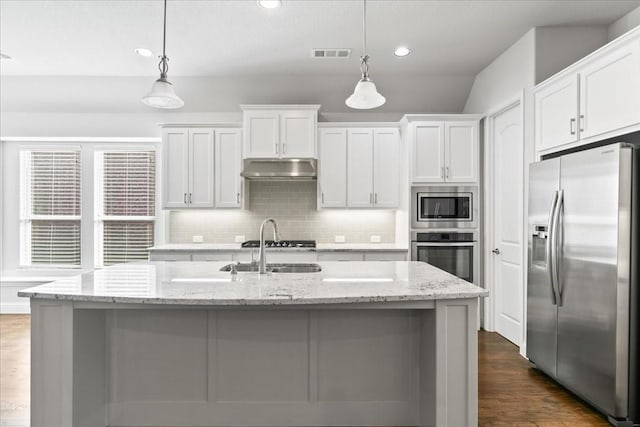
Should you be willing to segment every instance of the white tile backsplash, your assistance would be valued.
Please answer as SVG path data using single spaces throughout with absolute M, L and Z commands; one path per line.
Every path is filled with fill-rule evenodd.
M 313 181 L 274 181 L 270 182 L 252 182 L 250 185 L 248 210 L 180 210 L 170 212 L 169 243 L 191 243 L 194 235 L 202 235 L 205 243 L 234 243 L 236 235 L 244 235 L 247 240 L 258 238 L 259 227 L 264 218 L 273 217 L 278 221 L 282 239 L 313 239 L 320 243 L 333 243 L 335 235 L 344 235 L 346 243 L 370 243 L 370 234 L 380 235 L 381 243 L 395 243 L 395 210 L 375 210 L 347 209 L 316 210 L 316 193 L 317 183 Z M 273 237 L 269 226 L 267 233 L 268 238 Z

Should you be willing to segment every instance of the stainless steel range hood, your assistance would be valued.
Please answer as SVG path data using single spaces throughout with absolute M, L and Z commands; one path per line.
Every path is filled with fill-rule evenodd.
M 240 175 L 246 179 L 255 180 L 312 180 L 317 178 L 317 159 L 245 159 L 243 163 L 243 170 Z

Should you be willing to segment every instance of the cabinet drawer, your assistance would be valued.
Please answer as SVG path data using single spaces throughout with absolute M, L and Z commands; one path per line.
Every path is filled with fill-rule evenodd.
M 397 252 L 393 251 L 385 252 L 381 252 L 375 251 L 377 252 L 365 252 L 364 257 L 364 261 L 405 261 L 407 256 L 407 252 Z
M 192 261 L 229 261 L 229 262 L 233 261 L 233 253 L 215 252 L 217 253 L 194 253 L 192 256 Z
M 191 253 L 177 252 L 151 252 L 149 256 L 150 261 L 191 261 Z
M 338 252 L 324 252 L 318 253 L 318 261 L 364 261 L 364 254 L 361 252 L 354 252 L 350 251 L 346 252 L 336 251 Z

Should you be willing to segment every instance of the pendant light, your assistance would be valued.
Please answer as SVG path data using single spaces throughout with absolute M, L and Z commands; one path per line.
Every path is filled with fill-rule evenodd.
M 345 102 L 348 107 L 356 109 L 371 109 L 376 108 L 384 104 L 386 100 L 385 97 L 378 93 L 375 84 L 370 80 L 368 70 L 369 66 L 368 63 L 369 57 L 366 52 L 366 0 L 363 0 L 363 56 L 361 56 L 361 66 L 362 78 L 357 84 L 353 94 L 347 98 Z
M 153 83 L 151 90 L 147 95 L 143 97 L 141 101 L 146 105 L 157 108 L 170 109 L 176 109 L 184 106 L 184 101 L 176 95 L 172 83 L 167 80 L 168 64 L 169 59 L 166 55 L 165 51 L 166 47 L 166 20 L 167 0 L 164 0 L 164 16 L 163 39 L 163 50 L 158 67 L 160 71 L 160 78 Z

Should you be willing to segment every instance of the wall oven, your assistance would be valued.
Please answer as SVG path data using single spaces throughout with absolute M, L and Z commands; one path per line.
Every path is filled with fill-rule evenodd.
M 478 196 L 478 188 L 474 186 L 432 186 L 428 187 L 412 187 L 412 229 L 430 228 L 446 229 L 451 228 L 477 228 Z
M 460 232 L 423 232 L 413 231 L 412 236 L 411 261 L 422 261 L 448 272 L 469 282 L 479 284 L 479 264 L 478 231 Z

